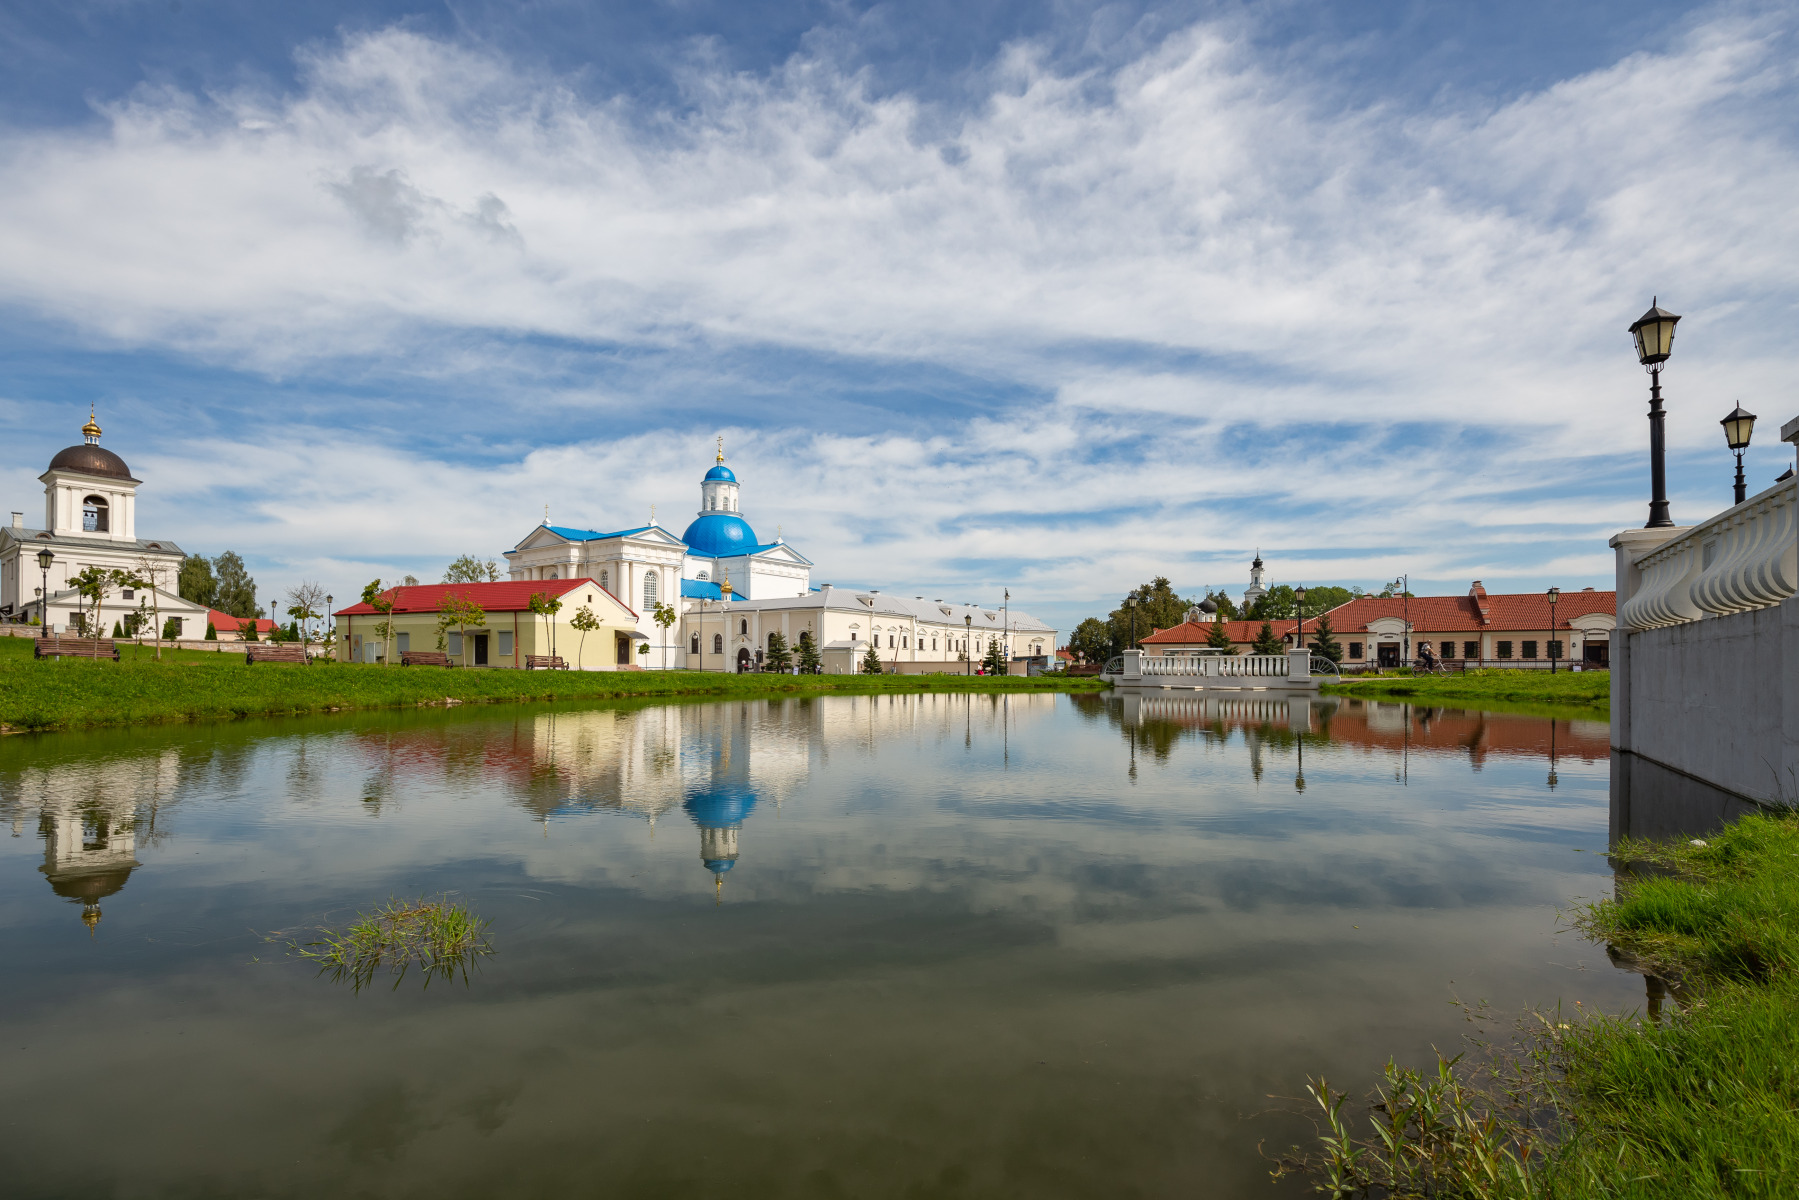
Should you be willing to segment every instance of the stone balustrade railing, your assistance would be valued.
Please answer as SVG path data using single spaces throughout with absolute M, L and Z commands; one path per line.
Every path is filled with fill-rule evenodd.
M 1162 676 L 1173 675 L 1215 677 L 1287 677 L 1290 673 L 1289 658 L 1284 655 L 1197 655 L 1143 656 L 1140 674 Z
M 1618 617 L 1628 629 L 1650 629 L 1773 606 L 1799 592 L 1799 479 L 1788 479 L 1688 530 L 1635 561 L 1642 579 L 1634 595 L 1622 607 Z

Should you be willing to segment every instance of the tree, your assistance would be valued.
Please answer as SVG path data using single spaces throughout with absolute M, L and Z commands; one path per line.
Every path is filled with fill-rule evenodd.
M 492 560 L 483 561 L 473 555 L 463 555 L 454 560 L 446 569 L 443 580 L 445 584 L 496 582 L 500 579 L 500 572 L 496 562 Z
M 238 625 L 241 640 L 248 643 L 255 643 L 260 640 L 257 628 L 257 618 L 252 616 L 245 618 L 240 618 Z
M 1089 664 L 1103 664 L 1114 652 L 1115 644 L 1107 624 L 1099 619 L 1090 617 L 1080 622 L 1069 637 L 1068 649 L 1083 662 Z
M 799 641 L 799 666 L 802 674 L 819 674 L 821 667 L 821 660 L 815 639 L 806 632 L 802 632 Z
M 179 618 L 172 616 L 164 621 L 161 628 L 161 639 L 173 641 L 179 639 L 180 634 L 177 622 Z M 160 646 L 157 650 L 160 654 Z
M 391 592 L 382 592 L 381 581 L 378 577 L 365 586 L 361 595 L 362 602 L 374 609 L 383 619 L 377 622 L 374 628 L 376 633 L 381 639 L 383 647 L 382 665 L 390 665 L 392 656 L 387 652 L 393 629 L 391 615 L 394 605 Z
M 1132 590 L 1127 596 L 1137 600 L 1134 618 L 1135 636 L 1139 639 L 1157 630 L 1171 628 L 1182 623 L 1187 609 L 1192 607 L 1192 602 L 1177 595 L 1166 577 L 1157 576 L 1149 583 Z M 1129 648 L 1132 643 L 1133 615 L 1130 606 L 1122 603 L 1106 617 L 1112 645 L 1121 648 Z
M 1314 653 L 1340 666 L 1342 656 L 1342 648 L 1334 638 L 1334 633 L 1328 615 L 1320 615 L 1316 621 L 1312 649 Z
M 134 570 L 138 577 L 144 580 L 149 593 L 150 613 L 150 627 L 156 631 L 155 648 L 155 659 L 161 660 L 161 641 L 168 638 L 167 630 L 160 616 L 160 591 L 165 584 L 170 569 L 164 561 L 145 556 L 139 558 L 134 565 Z
M 182 598 L 210 608 L 216 608 L 217 584 L 210 562 L 202 555 L 189 555 L 184 558 L 178 571 L 177 582 L 177 593 Z
M 555 654 L 553 639 L 555 616 L 562 606 L 562 601 L 546 592 L 538 592 L 531 596 L 528 603 L 529 610 L 536 615 L 545 617 L 548 621 L 550 636 L 547 648 L 549 654 Z
M 1271 623 L 1264 620 L 1252 646 L 1252 653 L 1258 655 L 1278 655 L 1285 652 L 1285 646 L 1275 632 Z
M 770 669 L 779 673 L 788 673 L 793 665 L 792 653 L 784 635 L 777 631 L 770 634 L 767 655 L 767 663 Z
M 126 587 L 143 587 L 143 582 L 130 572 L 115 568 L 89 566 L 68 579 L 68 583 L 77 591 L 85 603 L 92 606 L 92 616 L 83 615 L 81 621 L 83 632 L 92 631 L 91 637 L 102 637 L 104 601 L 108 593 L 115 589 Z M 93 656 L 98 659 L 98 646 L 96 642 Z
M 208 641 L 217 641 L 217 633 L 213 622 L 209 619 L 207 623 L 205 635 L 203 640 Z
M 861 673 L 875 675 L 884 674 L 885 668 L 877 651 L 871 641 L 862 661 L 860 669 Z
M 217 584 L 215 598 L 211 606 L 230 615 L 242 618 L 255 618 L 258 614 L 255 580 L 249 575 L 241 557 L 231 550 L 214 557 L 211 565 Z
M 651 612 L 655 624 L 660 628 L 663 643 L 664 655 L 664 669 L 668 669 L 668 653 L 667 644 L 668 630 L 678 619 L 678 614 L 674 608 L 658 600 Z
M 1219 615 L 1213 622 L 1205 643 L 1207 647 L 1235 654 L 1234 645 L 1227 630 L 1221 609 Z
M 1240 613 L 1238 607 L 1223 590 L 1215 591 L 1208 590 L 1205 598 L 1213 601 L 1216 607 L 1216 615 L 1223 620 L 1235 620 L 1240 619 Z
M 419 580 L 411 574 L 407 574 L 403 578 L 400 585 L 408 587 L 419 586 Z
M 1006 674 L 1008 669 L 1005 646 L 1002 640 L 994 636 L 989 642 L 987 651 L 982 661 L 982 668 L 989 674 Z
M 312 639 L 312 622 L 325 617 L 326 598 L 324 588 L 316 582 L 304 581 L 287 589 L 287 612 L 294 620 L 296 627 L 293 633 L 308 647 Z
M 466 631 L 468 627 L 485 627 L 485 610 L 476 602 L 464 594 L 448 593 L 443 600 L 437 623 L 439 649 L 445 648 L 445 631 L 453 626 L 457 630 L 462 646 L 463 666 L 469 666 L 469 646 Z
M 591 631 L 596 631 L 602 627 L 599 620 L 589 607 L 581 606 L 570 620 L 571 628 L 581 633 L 577 654 L 577 668 L 579 669 L 583 661 L 584 641 L 586 634 Z
M 116 640 L 122 640 L 127 636 L 119 621 L 115 619 L 112 636 Z

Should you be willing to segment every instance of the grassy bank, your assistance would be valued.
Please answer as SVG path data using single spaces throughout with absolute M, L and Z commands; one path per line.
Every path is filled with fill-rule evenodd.
M 1435 1074 L 1390 1067 L 1373 1115 L 1376 1136 L 1358 1139 L 1341 1113 L 1341 1098 L 1325 1089 L 1323 1155 L 1310 1164 L 1352 1196 L 1371 1183 L 1396 1195 L 1659 1200 L 1790 1196 L 1799 1191 L 1799 817 L 1753 815 L 1706 839 L 1621 847 L 1618 896 L 1583 908 L 1574 921 L 1580 930 L 1671 988 L 1673 1001 L 1662 1015 L 1543 1019 L 1538 1036 L 1520 1054 L 1500 1057 L 1499 1086 L 1480 1087 L 1460 1064 L 1443 1063 Z M 1395 1115 L 1408 1122 L 1390 1152 Z
M 1090 678 L 873 675 L 799 676 L 716 674 L 684 671 L 560 672 L 385 667 L 336 663 L 303 667 L 244 664 L 242 655 L 166 650 L 160 664 L 147 648 L 125 647 L 123 661 L 32 660 L 29 639 L 0 638 L 0 728 L 10 732 L 54 730 L 417 706 L 446 702 L 486 703 L 696 696 L 725 698 L 779 695 L 896 693 L 930 691 L 1030 692 L 1100 690 L 1104 685 Z
M 1459 674 L 1420 676 L 1390 675 L 1347 677 L 1341 685 L 1327 685 L 1323 690 L 1332 694 L 1405 698 L 1423 701 L 1503 701 L 1539 704 L 1563 704 L 1609 708 L 1609 671 L 1560 672 L 1496 670 L 1477 670 Z

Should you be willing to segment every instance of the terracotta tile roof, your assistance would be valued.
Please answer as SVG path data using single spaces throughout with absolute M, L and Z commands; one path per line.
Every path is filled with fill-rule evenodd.
M 530 596 L 542 592 L 558 598 L 578 589 L 604 592 L 635 618 L 637 613 L 592 579 L 556 579 L 552 580 L 526 580 L 477 583 L 414 585 L 388 589 L 380 595 L 393 600 L 395 613 L 439 612 L 447 596 L 453 593 L 470 599 L 487 612 L 529 611 Z M 334 615 L 374 615 L 378 610 L 366 603 L 359 603 L 337 611 Z
M 242 625 L 251 624 L 259 636 L 273 631 L 276 622 L 270 619 L 239 618 L 219 611 L 209 609 L 208 620 L 215 630 L 221 632 L 242 632 Z
M 1483 589 L 1476 595 L 1399 598 L 1362 597 L 1328 611 L 1334 633 L 1365 633 L 1371 620 L 1408 617 L 1415 632 L 1490 632 L 1548 630 L 1552 611 L 1543 593 L 1486 595 Z M 1617 595 L 1612 591 L 1563 592 L 1554 612 L 1557 628 L 1568 628 L 1572 618 L 1595 613 L 1615 615 Z M 1315 622 L 1309 618 L 1305 626 L 1309 633 Z
M 1180 645 L 1204 643 L 1210 635 L 1213 623 L 1207 622 L 1189 622 L 1139 638 L 1139 644 L 1147 646 L 1171 644 Z M 1224 621 L 1224 626 L 1227 634 L 1234 643 L 1252 643 L 1258 635 L 1262 621 Z M 1290 620 L 1272 622 L 1276 636 L 1293 631 L 1294 621 Z

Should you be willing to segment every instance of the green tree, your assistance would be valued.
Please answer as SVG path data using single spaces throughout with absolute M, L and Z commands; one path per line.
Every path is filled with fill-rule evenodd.
M 470 648 L 466 630 L 470 627 L 485 627 L 485 610 L 467 594 L 447 593 L 443 599 L 440 609 L 437 624 L 438 637 L 437 644 L 440 649 L 445 648 L 445 632 L 452 627 L 457 630 L 462 649 L 463 665 L 468 667 Z
M 668 650 L 667 646 L 668 630 L 678 619 L 678 614 L 674 608 L 658 600 L 651 611 L 652 618 L 661 631 L 662 640 L 664 651 L 664 669 L 668 669 Z
M 178 640 L 180 632 L 178 623 L 180 618 L 172 616 L 163 621 L 161 636 L 162 640 Z
M 1225 620 L 1234 620 L 1241 619 L 1238 606 L 1233 602 L 1228 594 L 1221 590 L 1215 592 L 1208 590 L 1205 598 L 1213 601 L 1216 606 L 1217 615 Z
M 1235 654 L 1234 644 L 1231 639 L 1221 611 L 1218 617 L 1212 622 L 1206 641 L 1207 647 Z
M 185 556 L 177 574 L 177 593 L 182 598 L 210 608 L 217 608 L 217 583 L 210 563 L 204 556 L 196 555 Z
M 547 592 L 538 592 L 531 596 L 528 603 L 529 610 L 535 615 L 545 617 L 550 635 L 547 646 L 539 649 L 547 649 L 547 653 L 551 655 L 555 653 L 553 637 L 554 633 L 554 619 L 562 606 L 562 601 Z
M 875 675 L 884 673 L 885 669 L 877 650 L 871 642 L 862 660 L 860 669 L 861 673 Z
M 322 585 L 307 581 L 290 587 L 286 593 L 288 602 L 286 610 L 295 623 L 294 636 L 309 647 L 312 640 L 313 622 L 326 617 L 326 596 Z
M 256 643 L 260 640 L 256 625 L 257 618 L 253 616 L 239 619 L 239 631 L 241 640 L 250 643 Z
M 1008 669 L 1005 646 L 1001 638 L 995 637 L 989 643 L 986 653 L 982 661 L 982 667 L 989 674 L 1006 674 Z
M 1334 664 L 1340 665 L 1342 658 L 1342 647 L 1334 638 L 1334 633 L 1328 615 L 1320 615 L 1315 622 L 1315 629 L 1311 648 L 1315 654 L 1329 660 Z
M 802 632 L 799 642 L 799 664 L 802 674 L 818 674 L 821 667 L 821 660 L 816 641 L 809 633 Z
M 225 551 L 212 560 L 211 569 L 216 581 L 215 598 L 211 606 L 230 615 L 242 618 L 255 618 L 258 614 L 255 581 L 249 574 L 241 557 L 233 551 Z
M 1269 621 L 1264 620 L 1252 646 L 1252 653 L 1258 655 L 1278 655 L 1285 653 L 1285 647 Z
M 1178 596 L 1167 577 L 1157 576 L 1150 582 L 1133 589 L 1126 597 L 1137 599 L 1134 621 L 1136 638 L 1140 640 L 1154 631 L 1175 627 L 1184 621 L 1186 611 L 1193 603 Z M 1113 647 L 1127 648 L 1131 646 L 1133 619 L 1131 607 L 1122 603 L 1106 617 Z
M 394 602 L 391 591 L 384 592 L 381 587 L 381 580 L 377 578 L 365 586 L 361 594 L 361 601 L 375 610 L 383 618 L 374 625 L 374 631 L 381 639 L 383 648 L 382 665 L 390 665 L 392 657 L 387 651 L 393 632 L 392 613 Z
M 581 606 L 570 620 L 571 628 L 579 632 L 581 637 L 578 643 L 577 658 L 577 668 L 583 663 L 584 640 L 587 633 L 602 628 L 601 622 L 588 606 Z
M 1080 622 L 1071 634 L 1068 647 L 1082 662 L 1089 664 L 1102 664 L 1116 652 L 1116 645 L 1106 621 L 1090 617 Z
M 777 631 L 770 634 L 767 655 L 767 664 L 774 672 L 787 673 L 793 665 L 793 658 L 791 650 L 784 635 Z
M 127 636 L 119 621 L 115 619 L 112 636 L 116 640 L 122 640 Z
M 495 560 L 482 560 L 472 555 L 463 555 L 454 560 L 446 569 L 443 580 L 447 584 L 497 582 L 500 578 L 500 572 Z
M 143 581 L 130 572 L 115 568 L 89 566 L 67 580 L 82 598 L 85 606 L 91 606 L 91 614 L 82 614 L 79 622 L 83 632 L 92 631 L 91 636 L 100 638 L 104 629 L 103 614 L 105 599 L 110 592 L 124 587 L 143 587 Z M 95 645 L 94 657 L 98 658 L 98 644 Z
M 209 619 L 207 623 L 206 630 L 203 640 L 208 641 L 217 641 L 217 633 L 213 622 Z

